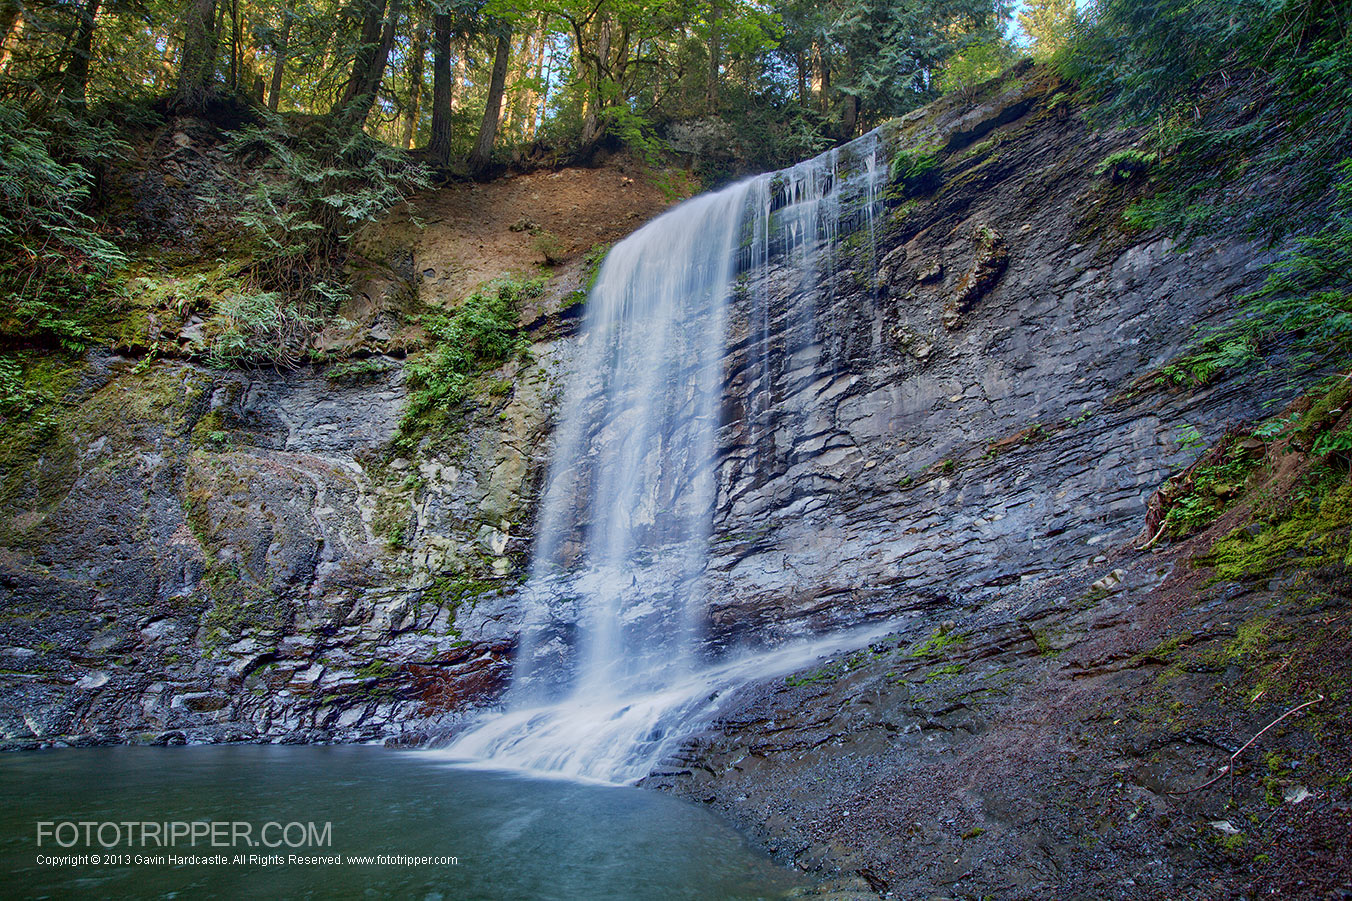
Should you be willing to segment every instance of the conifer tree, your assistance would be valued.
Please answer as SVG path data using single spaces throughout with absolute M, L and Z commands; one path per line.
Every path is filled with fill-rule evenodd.
M 1025 8 L 1016 16 L 1019 26 L 1032 42 L 1031 48 L 1035 56 L 1041 59 L 1047 59 L 1066 45 L 1072 36 L 1077 13 L 1075 0 L 1025 0 Z

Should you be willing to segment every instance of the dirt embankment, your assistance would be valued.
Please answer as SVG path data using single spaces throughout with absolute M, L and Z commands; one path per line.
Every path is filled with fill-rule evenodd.
M 583 284 L 583 261 L 634 231 L 695 187 L 677 179 L 677 187 L 659 187 L 651 169 L 619 158 L 597 168 L 575 168 L 527 173 L 484 183 L 455 183 L 420 194 L 353 245 L 355 250 L 368 259 L 390 259 L 407 252 L 402 269 L 417 283 L 420 300 L 431 306 L 453 305 L 480 285 L 499 276 L 548 277 L 549 285 L 539 309 L 523 310 L 524 323 L 545 312 Z

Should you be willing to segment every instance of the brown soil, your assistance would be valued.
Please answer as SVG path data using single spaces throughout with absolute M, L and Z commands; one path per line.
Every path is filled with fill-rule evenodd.
M 591 248 L 615 242 L 664 210 L 673 201 L 652 183 L 651 174 L 631 163 L 615 162 L 596 169 L 574 168 L 530 173 L 481 184 L 455 184 L 423 194 L 413 202 L 411 212 L 424 226 L 410 241 L 419 275 L 423 300 L 433 305 L 454 304 L 482 283 L 502 275 L 561 277 L 572 269 Z M 387 226 L 394 231 L 410 221 L 408 209 Z M 546 248 L 554 260 L 546 260 Z

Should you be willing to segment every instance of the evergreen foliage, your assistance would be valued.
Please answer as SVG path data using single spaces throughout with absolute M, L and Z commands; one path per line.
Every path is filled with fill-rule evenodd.
M 1204 335 L 1191 354 L 1171 367 L 1174 379 L 1205 382 L 1223 370 L 1245 366 L 1281 348 L 1286 363 L 1299 370 L 1332 362 L 1340 366 L 1352 352 L 1352 154 L 1352 14 L 1338 0 L 1099 0 L 1077 22 L 1074 37 L 1056 57 L 1064 73 L 1085 85 L 1098 101 L 1095 117 L 1145 127 L 1141 146 L 1105 160 L 1099 171 L 1120 181 L 1150 175 L 1143 197 L 1126 211 L 1129 226 L 1163 229 L 1188 237 L 1214 229 L 1240 227 L 1276 239 L 1294 232 L 1296 238 L 1273 267 L 1263 288 L 1242 300 L 1242 315 L 1233 323 Z
M 1024 0 L 1023 9 L 1017 14 L 1017 21 L 1020 28 L 1029 39 L 1034 56 L 1043 60 L 1052 58 L 1065 49 L 1074 36 L 1078 21 L 1078 12 L 1075 0 Z
M 100 286 L 111 270 L 125 263 L 127 258 L 114 244 L 95 230 L 96 222 L 86 210 L 95 179 L 92 169 L 123 146 L 105 126 L 92 125 L 67 115 L 56 116 L 53 129 L 34 124 L 22 109 L 0 102 L 0 269 L 0 340 L 11 343 L 51 340 L 70 350 L 78 350 L 91 341 L 90 322 L 98 313 Z
M 194 0 L 166 5 L 157 0 L 34 1 L 0 6 L 0 98 L 42 116 L 59 109 L 80 112 L 159 101 L 161 110 L 243 118 L 248 108 L 321 118 L 336 132 L 364 131 L 392 148 L 427 147 L 427 158 L 442 169 L 490 173 L 507 160 L 587 157 L 605 146 L 627 145 L 655 160 L 672 125 L 705 120 L 731 126 L 734 137 L 702 154 L 735 156 L 753 165 L 784 164 L 951 90 L 996 74 L 1012 55 L 1000 32 L 1009 7 L 1005 0 L 831 0 L 823 5 L 794 0 L 698 0 L 677 4 L 648 0 L 363 0 L 351 3 L 338 0 Z
M 245 205 L 235 217 L 256 239 L 255 265 L 270 267 L 279 279 L 299 261 L 330 256 L 359 227 L 375 220 L 384 212 L 430 182 L 425 168 L 392 148 L 361 133 L 313 129 L 308 132 L 290 127 L 282 118 L 266 114 L 263 125 L 249 125 L 235 132 L 227 148 L 256 171 L 251 204 Z
M 517 323 L 517 311 L 522 300 L 538 295 L 543 288 L 540 282 L 502 278 L 489 283 L 468 297 L 453 311 L 430 313 L 422 316 L 422 323 L 433 345 L 406 368 L 410 392 L 400 433 L 402 443 L 416 442 L 431 422 L 444 422 L 446 416 L 469 398 L 480 375 L 525 350 Z
M 1223 345 L 1245 342 L 1290 343 L 1294 364 L 1305 369 L 1332 360 L 1340 364 L 1352 357 L 1352 157 L 1339 165 L 1340 177 L 1326 223 L 1312 233 L 1298 237 L 1293 248 L 1272 265 L 1263 288 L 1246 298 L 1246 317 L 1211 339 Z

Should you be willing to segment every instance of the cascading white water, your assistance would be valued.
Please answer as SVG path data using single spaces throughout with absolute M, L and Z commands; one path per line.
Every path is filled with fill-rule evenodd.
M 766 286 L 772 259 L 797 274 L 794 334 L 809 336 L 785 351 L 794 370 L 814 371 L 823 355 L 813 325 L 819 284 L 829 284 L 841 229 L 866 232 L 872 251 L 879 194 L 879 136 L 877 132 L 788 170 L 744 181 L 677 206 L 611 249 L 588 300 L 580 347 L 567 385 L 539 519 L 530 577 L 523 594 L 534 620 L 523 630 L 507 712 L 487 718 L 448 748 L 451 757 L 616 782 L 642 777 L 688 733 L 713 717 L 725 691 L 750 679 L 791 672 L 823 653 L 867 641 L 879 632 L 835 636 L 769 652 L 707 662 L 701 629 L 706 602 L 702 581 L 715 506 L 716 440 L 725 403 L 725 323 L 739 273 L 746 284 L 763 396 L 738 398 L 753 436 L 774 413 L 767 394 L 773 358 L 769 334 L 772 301 Z

